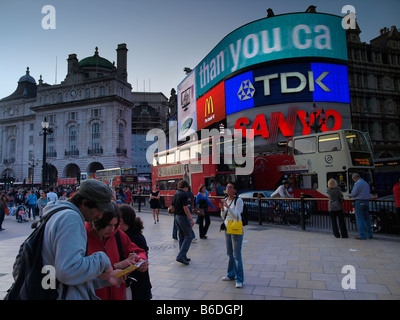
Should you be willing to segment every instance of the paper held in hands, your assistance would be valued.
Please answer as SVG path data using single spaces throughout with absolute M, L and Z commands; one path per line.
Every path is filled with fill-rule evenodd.
M 130 273 L 138 268 L 145 262 L 150 261 L 148 260 L 144 260 L 135 265 L 131 265 L 122 270 L 113 276 L 117 277 L 120 277 L 126 274 Z

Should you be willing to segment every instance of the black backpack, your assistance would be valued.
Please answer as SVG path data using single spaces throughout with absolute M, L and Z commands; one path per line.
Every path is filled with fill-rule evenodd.
M 15 281 L 7 292 L 4 300 L 56 300 L 58 297 L 58 293 L 57 288 L 60 282 L 56 281 L 56 289 L 44 289 L 42 285 L 42 280 L 47 275 L 42 273 L 43 264 L 42 257 L 42 251 L 45 228 L 45 226 L 49 219 L 57 212 L 65 209 L 69 209 L 69 207 L 61 206 L 46 214 L 39 222 L 38 226 L 33 223 L 32 228 L 36 228 L 22 244 L 13 266 L 13 276 Z M 65 299 L 68 287 L 65 284 L 63 287 L 62 298 Z

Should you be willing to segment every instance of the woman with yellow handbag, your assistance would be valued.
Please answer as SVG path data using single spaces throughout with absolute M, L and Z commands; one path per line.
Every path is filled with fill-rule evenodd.
M 224 281 L 231 281 L 235 280 L 236 288 L 243 288 L 244 274 L 241 252 L 243 240 L 243 230 L 241 214 L 243 210 L 243 200 L 236 196 L 236 189 L 234 183 L 230 182 L 227 185 L 226 189 L 228 196 L 226 199 L 222 199 L 220 204 L 221 212 L 221 216 L 224 220 L 223 226 L 222 224 L 220 229 L 225 230 L 225 234 L 227 250 L 227 254 L 229 258 L 227 271 L 227 275 L 221 279 Z

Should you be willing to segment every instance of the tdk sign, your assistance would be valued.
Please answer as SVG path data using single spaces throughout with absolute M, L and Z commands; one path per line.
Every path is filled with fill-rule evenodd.
M 247 72 L 225 81 L 226 103 L 226 113 L 231 114 L 244 109 L 275 104 L 297 102 L 320 101 L 346 103 L 350 103 L 347 67 L 344 65 L 340 65 L 325 63 L 298 63 L 267 67 Z
M 270 93 L 270 80 L 275 79 L 280 77 L 281 89 L 281 93 L 294 93 L 303 91 L 306 87 L 307 83 L 307 79 L 306 76 L 299 72 L 288 72 L 279 74 L 277 73 L 265 76 L 255 78 L 255 81 L 264 81 L 264 95 L 269 97 Z M 325 92 L 332 92 L 327 86 L 322 83 L 322 80 L 330 73 L 325 71 L 315 80 L 315 84 L 319 85 Z M 308 71 L 308 77 L 309 91 L 311 92 L 315 91 L 314 79 L 314 75 L 313 71 Z M 289 88 L 288 85 L 288 78 L 298 78 L 299 82 L 298 86 Z

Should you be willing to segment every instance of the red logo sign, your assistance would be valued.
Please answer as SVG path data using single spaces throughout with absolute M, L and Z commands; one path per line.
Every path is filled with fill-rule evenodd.
M 226 116 L 225 111 L 225 91 L 224 82 L 222 82 L 197 100 L 197 129 L 200 130 L 220 121 L 224 120 Z

